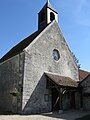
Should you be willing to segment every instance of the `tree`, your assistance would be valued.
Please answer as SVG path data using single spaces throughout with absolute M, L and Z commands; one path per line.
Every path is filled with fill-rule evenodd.
M 79 60 L 75 55 L 73 52 L 72 53 L 74 60 L 76 63 L 79 69 L 80 69 L 81 65 L 80 63 L 79 65 Z

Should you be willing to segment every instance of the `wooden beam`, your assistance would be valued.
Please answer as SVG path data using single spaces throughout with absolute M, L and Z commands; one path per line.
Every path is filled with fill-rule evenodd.
M 58 88 L 58 86 L 47 86 L 47 88 Z
M 59 92 L 59 86 L 54 82 L 50 79 L 48 77 L 47 82 L 47 88 L 56 88 Z M 51 83 L 51 84 L 50 85 L 50 83 Z
M 60 110 L 64 109 L 63 108 L 62 101 L 62 88 L 60 86 L 59 90 L 59 94 L 60 106 Z

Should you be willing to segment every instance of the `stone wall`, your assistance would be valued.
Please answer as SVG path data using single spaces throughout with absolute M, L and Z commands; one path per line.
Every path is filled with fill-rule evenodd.
M 10 112 L 16 113 L 21 111 L 21 98 L 22 94 L 21 96 L 22 92 L 21 94 L 22 85 L 23 71 L 23 63 L 24 57 L 23 53 L 20 54 L 15 56 L 4 62 L 0 64 L 0 109 L 1 111 Z
M 83 98 L 83 109 L 86 110 L 90 110 L 90 96 L 85 97 L 84 95 Z
M 89 75 L 85 78 L 86 79 L 81 82 L 81 86 L 83 87 L 82 93 L 83 97 L 83 109 L 86 110 L 90 110 L 90 75 Z
M 81 96 L 79 92 L 76 92 L 75 95 L 75 101 L 76 109 L 80 109 L 81 107 Z
M 23 113 L 28 113 L 26 114 L 32 113 L 43 112 L 47 112 L 52 110 L 51 97 L 51 91 L 50 89 L 46 89 L 46 79 L 44 75 L 44 73 L 45 71 L 59 74 L 59 75 L 66 76 L 70 77 L 75 80 L 78 80 L 78 68 L 74 61 L 70 51 L 60 30 L 56 22 L 53 22 L 43 31 L 42 32 L 25 50 L 25 59 L 24 72 L 23 91 L 23 98 L 22 105 Z M 53 58 L 53 50 L 56 49 L 60 52 L 60 59 L 57 61 L 56 62 Z M 44 95 L 47 94 L 48 94 L 49 98 L 49 100 L 47 103 L 44 99 Z

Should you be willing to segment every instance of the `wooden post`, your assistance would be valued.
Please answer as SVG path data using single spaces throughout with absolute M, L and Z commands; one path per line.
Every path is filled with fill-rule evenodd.
M 60 86 L 59 90 L 59 94 L 60 104 L 60 110 L 64 109 L 62 107 L 62 88 Z

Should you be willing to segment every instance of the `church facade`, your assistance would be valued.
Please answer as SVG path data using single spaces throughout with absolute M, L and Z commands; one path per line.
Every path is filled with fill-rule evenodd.
M 78 109 L 82 108 L 85 103 L 90 99 L 89 95 L 88 93 L 88 98 L 87 100 L 85 96 L 83 100 L 83 95 L 85 86 L 84 81 L 80 82 L 79 81 L 79 70 L 77 65 L 74 59 L 69 47 L 66 42 L 64 37 L 58 25 L 58 14 L 54 8 L 53 10 L 53 8 L 49 1 L 48 1 L 41 10 L 38 14 L 38 30 L 14 47 L 5 55 L 0 59 L 0 98 L 1 96 L 0 103 L 0 110 L 6 112 L 18 113 L 23 114 L 30 114 L 46 112 L 63 110 L 74 109 Z M 85 109 L 90 109 L 88 105 L 84 106 Z M 88 80 L 89 82 L 89 76 L 88 78 L 87 82 Z

